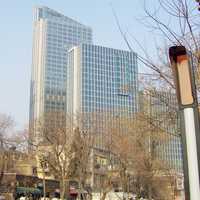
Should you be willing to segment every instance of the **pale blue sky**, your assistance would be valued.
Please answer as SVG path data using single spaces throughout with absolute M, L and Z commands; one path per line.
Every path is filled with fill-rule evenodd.
M 32 45 L 32 9 L 34 5 L 45 5 L 81 22 L 93 28 L 94 43 L 110 47 L 126 49 L 126 46 L 116 26 L 109 2 L 111 2 L 117 13 L 124 30 L 128 29 L 134 36 L 148 46 L 151 35 L 145 34 L 143 26 L 135 19 L 143 16 L 142 4 L 142 0 L 0 0 L 0 92 L 0 113 L 6 113 L 12 115 L 16 121 L 18 127 L 28 124 L 29 106 L 29 95 Z

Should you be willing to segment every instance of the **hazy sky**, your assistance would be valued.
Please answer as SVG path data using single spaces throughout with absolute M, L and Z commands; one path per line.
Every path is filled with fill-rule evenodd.
M 29 106 L 29 96 L 32 46 L 32 10 L 35 5 L 44 5 L 56 10 L 89 26 L 93 28 L 94 43 L 110 47 L 126 49 L 126 46 L 117 28 L 110 6 L 110 1 L 116 11 L 120 21 L 124 30 L 128 30 L 130 32 L 139 40 L 148 46 L 150 35 L 146 34 L 142 25 L 136 19 L 143 17 L 142 0 L 0 0 L 0 92 L 0 113 L 6 113 L 12 115 L 16 121 L 18 127 L 28 124 Z

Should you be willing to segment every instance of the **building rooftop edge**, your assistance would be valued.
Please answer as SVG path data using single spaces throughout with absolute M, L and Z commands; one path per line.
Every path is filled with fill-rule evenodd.
M 132 53 L 136 55 L 137 57 L 137 53 L 136 52 L 127 50 L 114 48 L 112 47 L 102 46 L 98 44 L 90 44 L 86 43 L 82 43 L 80 44 L 72 47 L 67 51 L 69 52 L 76 48 L 79 48 L 83 46 L 84 45 L 92 46 L 96 47 L 105 48 L 117 51 L 121 51 L 129 53 Z
M 48 10 L 57 14 L 62 18 L 64 18 L 72 21 L 76 23 L 89 29 L 91 29 L 92 32 L 92 28 L 88 25 L 86 25 L 70 17 L 66 16 L 60 12 L 58 11 L 43 5 L 35 5 L 34 7 L 33 5 L 33 10 L 37 9 L 41 8 L 39 9 L 44 9 Z

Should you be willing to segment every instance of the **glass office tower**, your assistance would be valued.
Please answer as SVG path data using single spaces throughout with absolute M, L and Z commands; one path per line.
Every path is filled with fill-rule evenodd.
M 131 52 L 109 48 L 88 44 L 83 44 L 69 50 L 68 63 L 67 93 L 67 112 L 71 114 L 88 113 L 109 113 L 120 117 L 123 115 L 128 116 L 132 116 L 137 110 L 137 74 L 138 70 L 137 63 L 137 55 Z M 100 148 L 103 142 L 103 138 L 102 137 L 98 143 Z
M 154 130 L 159 132 L 160 130 L 164 130 L 163 137 L 160 144 L 157 147 L 157 153 L 161 159 L 165 160 L 168 165 L 171 169 L 175 169 L 178 173 L 183 171 L 182 160 L 182 150 L 180 134 L 180 114 L 178 110 L 177 99 L 175 94 L 173 93 L 161 90 L 142 90 L 139 95 L 139 110 L 144 113 L 148 116 L 154 121 L 155 125 L 159 127 Z
M 92 43 L 92 31 L 90 27 L 81 24 L 53 10 L 46 7 L 36 7 L 34 10 L 33 47 L 32 64 L 31 90 L 30 93 L 30 126 L 35 127 L 35 120 L 43 117 L 44 113 L 57 111 L 65 112 L 66 108 L 66 87 L 67 65 L 67 51 L 72 47 L 79 44 L 84 43 Z M 35 131 L 32 131 L 31 136 L 32 140 L 34 137 L 37 141 L 37 136 Z

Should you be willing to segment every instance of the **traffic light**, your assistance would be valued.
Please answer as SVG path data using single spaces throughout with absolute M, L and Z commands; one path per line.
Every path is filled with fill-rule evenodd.
M 198 9 L 200 12 L 200 0 L 196 0 L 196 1 L 198 4 Z

